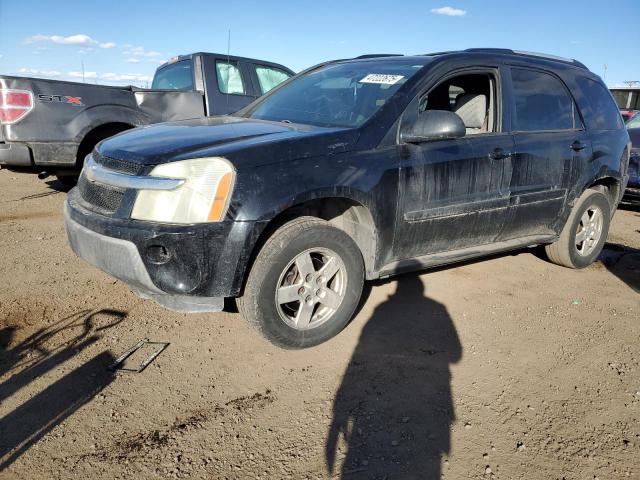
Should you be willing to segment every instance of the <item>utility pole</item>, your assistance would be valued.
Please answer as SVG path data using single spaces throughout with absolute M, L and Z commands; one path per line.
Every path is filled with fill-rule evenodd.
M 83 83 L 87 83 L 85 81 L 85 75 L 84 62 L 81 58 L 81 63 L 82 79 Z
M 606 64 L 604 64 L 603 82 L 604 80 L 606 83 L 606 77 L 608 65 Z

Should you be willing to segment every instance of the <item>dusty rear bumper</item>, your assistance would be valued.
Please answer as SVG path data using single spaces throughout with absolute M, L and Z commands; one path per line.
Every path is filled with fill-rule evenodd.
M 0 165 L 7 167 L 29 167 L 33 166 L 32 153 L 29 147 L 25 145 L 17 143 L 0 143 Z

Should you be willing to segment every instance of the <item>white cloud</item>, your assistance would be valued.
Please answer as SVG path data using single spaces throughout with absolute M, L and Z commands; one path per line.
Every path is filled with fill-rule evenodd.
M 93 52 L 95 50 L 92 48 L 87 48 L 85 49 L 81 49 L 76 52 L 79 54 L 85 54 Z
M 112 42 L 105 42 L 99 44 L 99 47 L 103 49 L 110 49 L 116 47 L 116 43 Z
M 431 9 L 431 13 L 448 16 L 463 16 L 467 14 L 466 10 L 464 10 L 448 6 L 443 7 Z
M 126 61 L 124 62 L 129 63 L 140 63 L 141 60 L 138 58 L 131 57 L 124 60 Z
M 162 55 L 160 52 L 154 51 L 146 51 L 141 45 L 136 47 L 130 47 L 126 50 L 122 52 L 125 55 L 132 57 L 158 57 Z
M 23 67 L 17 71 L 22 74 L 28 74 L 34 76 L 57 77 L 61 75 L 61 72 L 53 70 L 41 70 Z
M 101 75 L 100 74 L 100 78 L 107 81 L 111 81 L 122 82 L 122 81 L 129 82 L 133 81 L 138 82 L 151 82 L 152 77 L 148 75 L 140 74 L 129 73 L 123 74 L 109 73 L 105 73 Z
M 98 78 L 98 76 L 97 72 L 93 71 L 80 72 L 76 71 L 72 71 L 67 73 L 67 75 L 72 78 L 77 78 L 94 79 Z
M 86 34 L 78 34 L 67 36 L 54 35 L 50 36 L 39 34 L 26 38 L 24 42 L 28 44 L 34 43 L 43 42 L 65 45 L 87 46 L 99 43 Z

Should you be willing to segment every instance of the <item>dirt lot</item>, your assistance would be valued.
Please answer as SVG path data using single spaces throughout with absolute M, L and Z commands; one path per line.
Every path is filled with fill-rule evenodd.
M 0 478 L 230 478 L 310 478 L 397 479 L 401 478 L 610 479 L 640 476 L 640 210 L 628 209 L 617 212 L 602 260 L 582 272 L 557 267 L 526 251 L 371 285 L 359 315 L 337 339 L 307 351 L 281 351 L 262 340 L 234 313 L 186 315 L 169 312 L 148 301 L 140 300 L 123 285 L 77 259 L 66 245 L 61 213 L 65 193 L 32 177 L 1 171 L 0 182 Z M 111 375 L 106 367 L 118 355 L 142 338 L 172 343 L 142 374 Z

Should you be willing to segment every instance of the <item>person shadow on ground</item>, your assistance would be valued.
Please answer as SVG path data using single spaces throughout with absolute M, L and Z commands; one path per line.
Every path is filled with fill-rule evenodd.
M 336 470 L 343 455 L 340 477 L 352 479 L 414 478 L 428 480 L 441 478 L 441 460 L 450 452 L 450 427 L 455 418 L 450 379 L 450 365 L 459 361 L 462 355 L 462 348 L 453 322 L 444 306 L 426 296 L 421 279 L 416 275 L 398 276 L 396 292 L 377 307 L 363 329 L 357 346 L 348 365 L 333 404 L 333 416 L 325 448 L 327 467 L 331 475 Z

